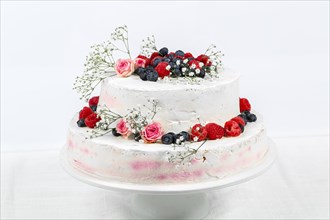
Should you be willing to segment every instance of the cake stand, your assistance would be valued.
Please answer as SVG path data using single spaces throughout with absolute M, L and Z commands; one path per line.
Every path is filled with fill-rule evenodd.
M 206 192 L 231 186 L 245 182 L 258 176 L 265 172 L 274 162 L 276 155 L 276 150 L 274 142 L 270 139 L 268 139 L 269 149 L 262 161 L 257 165 L 234 175 L 223 178 L 218 180 L 200 183 L 194 183 L 158 185 L 149 185 L 120 182 L 118 181 L 110 181 L 98 176 L 92 175 L 71 166 L 66 156 L 65 150 L 63 149 L 60 156 L 62 166 L 70 175 L 79 180 L 88 184 L 108 190 L 119 191 L 128 193 L 132 193 L 132 201 L 131 210 L 135 219 L 201 219 L 207 216 L 209 212 L 210 204 Z

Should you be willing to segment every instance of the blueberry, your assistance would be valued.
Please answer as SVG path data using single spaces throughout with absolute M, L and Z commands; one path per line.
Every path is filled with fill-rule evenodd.
M 162 61 L 165 62 L 169 63 L 171 60 L 170 58 L 166 58 Z
M 112 134 L 116 137 L 121 136 L 121 134 L 117 132 L 116 128 L 113 128 L 112 130 Z
M 244 120 L 245 124 L 247 124 L 248 120 L 246 115 L 242 113 L 237 116 L 240 117 Z
M 153 66 L 149 65 L 145 68 L 148 70 L 153 70 L 155 68 Z
M 170 75 L 174 78 L 181 76 L 181 70 L 177 68 L 172 71 L 172 75 Z
M 97 105 L 93 105 L 89 107 L 91 108 L 94 112 L 97 110 Z
M 203 78 L 205 77 L 205 71 L 202 69 L 201 68 L 199 74 L 197 74 L 198 77 Z
M 247 117 L 248 118 L 251 113 L 249 112 L 251 111 L 243 111 L 242 114 L 245 114 Z
M 175 134 L 171 132 L 168 133 L 164 135 L 163 135 L 161 139 L 162 143 L 167 145 L 172 144 L 175 140 Z
M 151 72 L 147 72 L 146 77 L 148 81 L 151 81 L 156 82 L 158 79 L 158 73 L 155 71 L 149 71 Z
M 174 54 L 169 54 L 168 53 L 167 58 L 172 59 L 174 58 Z
M 144 72 L 146 71 L 146 69 L 141 67 L 139 69 L 138 67 L 135 71 L 136 74 L 139 75 Z
M 241 128 L 241 133 L 245 132 L 244 131 L 244 126 L 240 124 L 239 123 L 240 130 Z
M 85 119 L 79 119 L 77 122 L 78 127 L 86 127 L 84 120 Z
M 161 58 L 155 58 L 152 63 L 153 67 L 155 67 L 162 61 Z
M 166 56 L 168 53 L 168 48 L 164 47 L 163 48 L 159 50 L 159 54 L 162 56 Z
M 141 135 L 138 133 L 134 135 L 134 140 L 138 142 L 138 141 L 142 139 Z
M 188 132 L 184 131 L 182 131 L 179 133 L 182 137 L 183 135 L 184 141 L 189 141 L 190 140 L 190 136 Z
M 146 81 L 147 79 L 147 71 L 140 73 L 140 75 L 139 75 L 141 79 L 141 80 Z M 148 70 L 148 72 L 149 72 L 149 71 Z
M 184 57 L 184 52 L 182 50 L 178 50 L 174 53 L 178 56 Z
M 247 116 L 248 122 L 255 122 L 257 120 L 257 116 L 254 114 L 250 114 Z

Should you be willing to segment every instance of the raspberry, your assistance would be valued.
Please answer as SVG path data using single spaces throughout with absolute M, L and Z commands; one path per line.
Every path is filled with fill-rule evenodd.
M 167 66 L 170 65 L 166 62 L 160 62 L 156 67 L 155 69 L 157 72 L 159 76 L 159 77 L 164 78 L 164 77 L 169 75 L 170 74 L 170 70 L 167 69 Z
M 92 106 L 97 106 L 99 101 L 99 96 L 95 96 L 93 97 L 89 100 L 89 104 L 90 108 Z
M 150 57 L 149 60 L 151 60 L 156 57 L 161 55 L 158 53 L 160 52 L 153 52 Z
M 224 127 L 225 131 L 225 136 L 230 137 L 235 137 L 240 135 L 242 131 L 241 130 L 240 126 L 239 125 L 236 121 L 231 121 L 233 120 L 226 122 Z
M 249 99 L 244 98 L 240 98 L 239 101 L 240 108 L 240 112 L 247 111 L 251 111 L 251 106 L 248 100 Z
M 192 54 L 188 52 L 189 53 L 185 53 L 184 55 L 184 59 L 189 58 L 194 58 Z
M 230 120 L 234 121 L 243 126 L 247 125 L 246 124 L 243 118 L 239 116 L 237 116 L 233 118 Z
M 203 55 L 199 55 L 196 59 L 196 60 L 204 63 L 204 65 L 207 65 L 209 62 L 209 57 L 207 55 L 201 54 Z
M 79 119 L 84 119 L 88 117 L 89 115 L 93 113 L 93 110 L 89 107 L 84 107 L 79 113 Z
M 205 128 L 207 131 L 207 136 L 209 140 L 221 139 L 224 135 L 224 128 L 219 125 L 215 123 L 208 123 L 205 127 Z
M 138 55 L 137 58 L 140 58 L 145 60 L 146 61 L 145 66 L 147 67 L 150 63 L 150 58 L 149 60 L 146 56 L 142 55 Z
M 193 126 L 191 130 L 191 139 L 194 141 L 202 141 L 206 139 L 207 135 L 207 131 L 201 124 L 197 124 Z
M 90 114 L 86 119 L 85 117 L 85 122 L 86 126 L 90 128 L 94 128 L 95 127 L 97 122 L 101 120 L 101 118 L 95 113 Z

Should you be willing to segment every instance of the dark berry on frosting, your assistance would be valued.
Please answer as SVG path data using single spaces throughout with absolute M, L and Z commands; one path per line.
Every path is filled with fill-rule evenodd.
M 134 140 L 138 142 L 139 141 L 142 139 L 141 135 L 138 133 L 134 135 Z
M 163 59 L 163 62 L 167 62 L 167 63 L 171 62 L 171 59 L 170 58 L 167 58 Z
M 189 133 L 185 131 L 182 131 L 178 134 L 181 135 L 184 139 L 184 141 L 190 141 L 190 137 Z
M 92 105 L 94 106 L 90 106 L 91 110 L 92 109 L 95 113 L 97 109 L 97 105 Z
M 77 122 L 78 127 L 86 127 L 86 125 L 84 119 L 79 119 Z
M 162 61 L 161 57 L 155 57 L 151 62 L 151 64 L 154 68 L 155 67 Z
M 139 69 L 138 67 L 135 71 L 136 74 L 139 75 L 144 72 L 146 71 L 146 69 L 141 67 Z
M 174 78 L 181 76 L 181 70 L 179 69 L 175 69 L 172 71 L 172 75 L 170 75 Z
M 242 114 L 243 114 L 247 117 L 251 114 L 250 111 L 243 111 Z
M 197 77 L 204 78 L 205 76 L 205 70 L 203 69 L 200 69 L 196 70 L 196 73 Z
M 248 122 L 255 122 L 257 120 L 257 116 L 254 114 L 250 114 L 247 116 Z
M 239 123 L 240 130 L 241 128 L 241 133 L 245 132 L 244 131 L 244 126 L 240 124 Z
M 116 128 L 113 128 L 112 130 L 112 134 L 116 137 L 121 136 L 121 134 L 117 132 Z
M 147 81 L 147 72 L 145 71 L 146 72 L 141 72 L 139 75 L 141 80 L 146 81 Z M 148 70 L 148 72 L 149 72 L 149 71 Z
M 237 116 L 240 117 L 244 120 L 245 124 L 247 124 L 248 120 L 247 121 L 247 116 L 244 114 L 242 113 Z
M 154 70 L 155 71 L 150 71 L 146 73 L 146 77 L 148 81 L 151 81 L 156 82 L 158 79 L 158 73 Z
M 175 53 L 176 56 L 179 56 L 183 58 L 185 54 L 182 50 L 177 50 Z
M 161 139 L 162 143 L 167 145 L 172 144 L 175 140 L 175 134 L 171 132 L 168 133 L 163 135 Z
M 162 56 L 166 56 L 168 53 L 168 48 L 164 47 L 159 50 L 159 54 Z

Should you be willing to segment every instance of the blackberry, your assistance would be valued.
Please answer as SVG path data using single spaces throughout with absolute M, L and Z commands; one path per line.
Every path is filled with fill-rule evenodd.
M 254 114 L 250 114 L 247 116 L 248 122 L 255 122 L 257 120 L 257 116 Z
M 175 134 L 171 132 L 168 133 L 164 135 L 163 135 L 161 139 L 162 143 L 167 145 L 172 144 L 175 140 Z
M 182 50 L 178 50 L 174 53 L 178 56 L 184 57 L 184 52 Z
M 147 72 L 146 74 L 146 78 L 149 82 L 150 81 L 156 82 L 158 79 L 158 74 L 155 70 L 153 71 Z
M 166 56 L 168 53 L 168 48 L 164 47 L 163 48 L 159 50 L 159 54 L 162 56 Z
M 113 136 L 117 137 L 120 136 L 121 136 L 121 134 L 117 132 L 116 128 L 113 128 L 112 131 Z
M 189 141 L 190 140 L 190 136 L 188 132 L 184 131 L 182 131 L 179 133 L 182 137 L 183 135 L 184 141 Z
M 86 125 L 84 119 L 79 119 L 77 122 L 78 127 L 86 127 Z
M 140 73 L 140 75 L 139 75 L 141 80 L 146 81 L 147 81 L 147 71 Z M 149 71 L 148 70 L 148 72 L 149 72 Z
M 142 139 L 141 135 L 138 133 L 134 135 L 134 140 L 138 142 L 139 141 Z
M 89 107 L 94 111 L 95 113 L 97 109 L 97 105 L 93 105 Z

